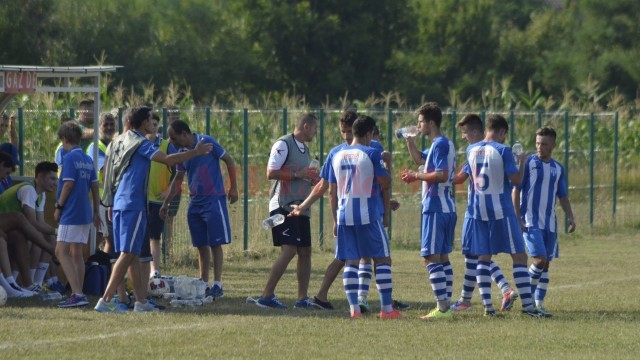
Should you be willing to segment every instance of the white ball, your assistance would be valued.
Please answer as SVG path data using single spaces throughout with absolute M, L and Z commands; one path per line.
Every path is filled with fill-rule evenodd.
M 158 297 L 163 296 L 163 294 L 171 292 L 170 291 L 170 285 L 164 279 L 160 278 L 152 278 L 149 282 L 149 291 L 150 295 Z
M 1 285 L 0 287 L 0 306 L 4 306 L 6 303 L 8 295 L 7 294 L 5 290 Z

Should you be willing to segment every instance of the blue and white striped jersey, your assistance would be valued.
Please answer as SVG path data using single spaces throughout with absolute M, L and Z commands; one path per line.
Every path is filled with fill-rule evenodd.
M 423 213 L 431 212 L 436 213 L 456 213 L 455 202 L 452 195 L 453 187 L 453 178 L 455 175 L 455 149 L 453 143 L 444 136 L 440 136 L 434 140 L 429 150 L 423 152 L 422 157 L 425 158 L 425 171 L 428 173 L 433 172 L 448 171 L 448 177 L 445 183 L 432 183 L 422 182 L 422 209 Z
M 349 146 L 345 145 L 337 151 L 330 154 L 325 166 L 330 166 L 328 182 L 337 184 L 338 210 L 337 216 L 339 225 L 365 225 L 379 220 L 382 215 L 379 211 L 377 202 L 380 195 L 380 188 L 373 185 L 377 183 L 376 176 L 386 176 L 387 172 L 385 168 L 379 151 L 375 149 L 361 145 Z
M 483 220 L 497 220 L 515 214 L 511 196 L 512 186 L 509 179 L 511 175 L 518 172 L 511 149 L 507 146 L 496 142 L 486 142 L 482 141 L 471 145 L 467 149 L 467 156 L 469 167 L 465 170 L 473 182 L 475 192 L 469 198 L 468 212 L 472 218 Z
M 535 227 L 553 232 L 557 232 L 557 221 L 555 211 L 556 197 L 561 198 L 568 196 L 566 174 L 562 165 L 553 159 L 547 162 L 545 162 L 536 155 L 530 155 L 526 160 L 525 165 L 523 183 L 518 188 L 521 192 L 521 198 L 520 207 L 521 215 L 526 227 Z

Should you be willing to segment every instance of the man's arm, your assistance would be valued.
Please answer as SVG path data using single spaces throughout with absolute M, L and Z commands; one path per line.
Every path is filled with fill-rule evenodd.
M 311 181 L 315 181 L 318 177 L 318 170 L 315 168 L 305 168 L 296 170 L 292 170 L 290 167 L 286 166 L 279 169 L 267 169 L 267 178 L 270 180 L 279 180 L 290 181 L 298 179 L 303 179 Z
M 184 171 L 178 171 L 171 182 L 169 186 L 170 191 L 168 195 L 164 200 L 162 205 L 159 211 L 159 213 L 162 219 L 165 219 L 168 209 L 168 204 L 172 201 L 174 196 L 178 193 L 180 188 L 181 188 L 184 176 Z
M 568 197 L 561 197 L 563 198 L 559 198 L 559 200 L 560 204 L 568 219 L 569 223 L 569 227 L 568 232 L 571 233 L 575 231 L 576 225 L 573 212 L 572 213 L 572 208 Z
M 62 206 L 64 207 L 71 192 L 76 182 L 69 180 L 63 182 L 63 186 L 61 190 L 59 198 L 57 199 L 57 203 Z M 61 214 L 64 209 L 55 209 L 54 214 L 54 219 L 59 222 L 60 220 Z
M 422 153 L 418 150 L 413 137 L 410 137 L 406 138 L 407 147 L 410 154 L 416 165 L 420 165 L 424 164 L 424 161 L 422 157 Z
M 426 173 L 422 172 L 416 172 L 409 170 L 405 170 L 401 175 L 402 181 L 406 183 L 411 183 L 418 180 L 424 181 L 430 183 L 441 183 L 445 182 L 448 178 L 448 170 L 442 171 L 438 171 Z
M 235 163 L 232 157 L 226 152 L 221 158 L 225 163 L 227 167 L 227 170 L 230 182 L 230 187 L 227 196 L 231 205 L 238 200 L 239 196 L 237 186 L 237 176 Z
M 307 198 L 299 205 L 291 205 L 293 209 L 288 216 L 298 216 L 302 215 L 302 212 L 306 210 L 316 201 L 323 196 L 326 191 L 329 187 L 329 182 L 324 179 L 320 179 L 322 180 L 316 184 Z
M 522 183 L 525 168 L 524 164 L 526 159 L 528 155 L 524 153 L 517 157 L 519 170 L 518 172 L 513 174 L 509 176 L 509 178 L 511 182 L 514 186 L 520 186 Z
M 17 147 L 18 147 L 18 138 L 16 128 L 16 118 L 15 114 L 10 115 L 9 124 L 9 129 L 10 143 Z
M 91 191 L 93 211 L 93 222 L 95 227 L 96 225 L 96 229 L 100 227 L 102 223 L 100 216 L 100 205 L 99 190 L 99 186 L 97 181 L 93 181 L 91 185 Z
M 512 190 L 512 201 L 515 211 L 518 220 L 522 231 L 524 232 L 525 228 L 525 226 L 521 216 L 520 206 L 521 190 L 516 187 Z
M 333 220 L 333 230 L 334 236 L 337 236 L 337 209 L 338 205 L 337 190 L 337 184 L 333 183 L 331 183 L 329 189 L 330 196 L 329 197 L 329 202 L 332 216 Z
M 54 235 L 56 234 L 56 230 L 45 222 L 43 213 L 41 212 L 36 213 L 36 210 L 24 204 L 22 208 L 22 213 L 33 226 L 37 230 L 43 234 Z
M 214 144 L 208 143 L 203 143 L 203 139 L 199 139 L 201 140 L 196 144 L 195 148 L 187 151 L 167 155 L 158 150 L 151 159 L 153 161 L 159 162 L 167 165 L 171 167 L 175 165 L 186 161 L 194 157 L 207 154 L 212 150 Z
M 390 216 L 390 208 L 391 186 L 391 178 L 388 174 L 384 176 L 377 176 L 376 178 L 381 187 L 382 196 L 383 202 L 384 213 L 383 218 L 383 223 L 384 227 L 388 227 Z
M 466 174 L 462 168 L 459 173 L 454 176 L 453 180 L 453 184 L 458 185 L 463 183 L 468 179 L 469 175 L 467 173 Z

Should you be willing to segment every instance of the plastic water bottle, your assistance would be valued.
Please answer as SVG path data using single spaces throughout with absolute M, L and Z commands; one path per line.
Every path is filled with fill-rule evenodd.
M 524 152 L 522 144 L 518 141 L 516 141 L 512 146 L 512 152 L 516 157 L 520 156 Z
M 60 300 L 63 298 L 62 294 L 56 291 L 51 291 L 47 292 L 43 292 L 41 295 L 41 299 L 44 301 L 47 301 Z
M 418 134 L 418 130 L 417 126 L 413 125 L 412 126 L 404 127 L 396 130 L 395 133 L 396 138 L 401 139 L 407 138 L 410 137 L 416 137 Z
M 308 167 L 311 169 L 317 169 L 319 166 L 319 160 L 316 158 L 312 160 L 311 161 Z M 311 179 L 309 179 L 305 178 L 304 180 L 308 182 L 312 182 Z
M 265 219 L 264 219 L 262 224 L 264 229 L 267 230 L 283 223 L 286 217 L 282 214 L 276 214 L 274 215 L 269 217 Z
M 424 172 L 425 167 L 424 165 L 420 165 L 418 168 L 418 172 L 422 173 L 423 172 Z

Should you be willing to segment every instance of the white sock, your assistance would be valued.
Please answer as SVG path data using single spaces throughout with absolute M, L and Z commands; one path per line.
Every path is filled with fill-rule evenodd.
M 33 283 L 36 271 L 38 270 L 36 269 L 30 269 L 30 279 L 32 283 Z
M 12 271 L 12 275 L 15 280 L 19 275 L 19 271 Z
M 49 267 L 49 263 L 41 263 L 43 262 L 39 263 L 38 267 L 35 273 L 34 279 L 34 283 L 35 283 L 41 286 L 47 273 Z
M 21 294 L 9 284 L 11 284 L 12 283 L 7 280 L 1 272 L 0 275 L 0 286 L 2 286 L 5 290 L 7 294 L 7 296 L 11 297 L 15 297 Z M 13 278 L 12 276 L 8 278 Z
M 47 285 L 48 286 L 52 285 L 58 282 L 59 280 L 57 276 L 52 276 L 54 277 L 49 278 L 46 283 Z

